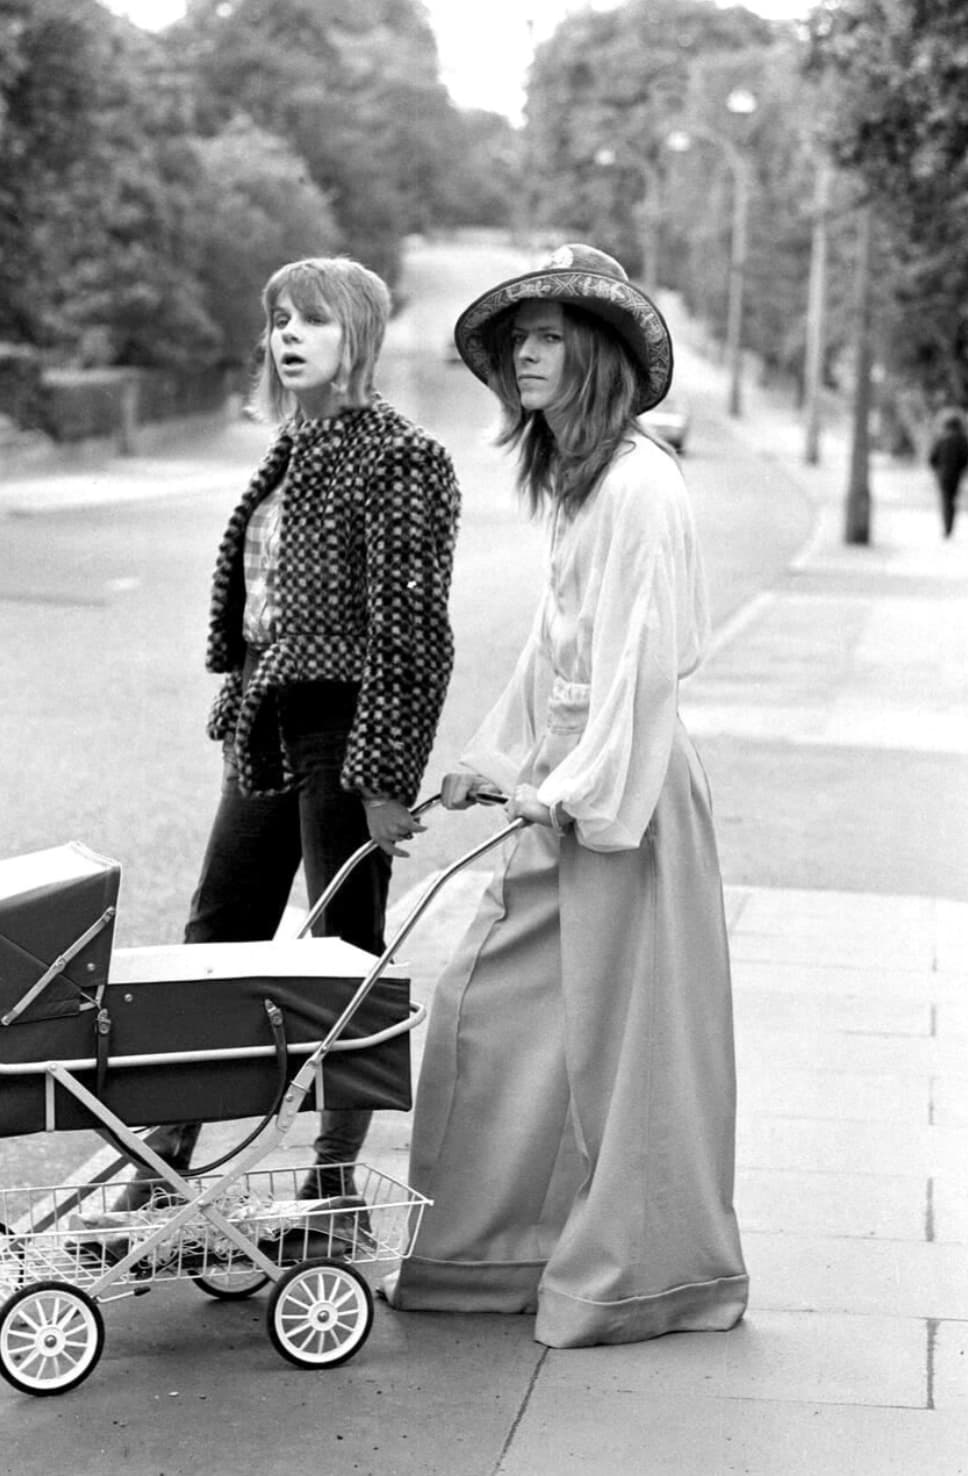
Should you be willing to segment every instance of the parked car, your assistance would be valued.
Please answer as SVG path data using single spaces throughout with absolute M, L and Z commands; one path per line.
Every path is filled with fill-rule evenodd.
M 668 395 L 658 406 L 639 417 L 641 424 L 653 434 L 665 441 L 681 454 L 684 454 L 690 423 L 689 406 L 682 396 Z

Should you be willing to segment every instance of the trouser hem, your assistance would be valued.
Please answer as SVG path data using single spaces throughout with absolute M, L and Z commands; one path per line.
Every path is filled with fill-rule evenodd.
M 682 1285 L 663 1292 L 608 1301 L 596 1301 L 573 1296 L 542 1283 L 544 1262 L 454 1262 L 414 1257 L 405 1261 L 399 1271 L 384 1280 L 383 1291 L 390 1306 L 405 1311 L 493 1312 L 509 1314 L 536 1312 L 535 1340 L 550 1347 L 565 1348 L 644 1341 L 673 1332 L 730 1330 L 743 1318 L 748 1301 L 749 1277 L 745 1274 Z
M 661 1293 L 625 1298 L 614 1301 L 591 1301 L 542 1285 L 535 1331 L 536 1340 L 550 1347 L 563 1348 L 644 1341 L 673 1332 L 704 1331 L 727 1331 L 742 1319 L 748 1302 L 749 1278 L 745 1274 L 675 1287 Z
M 396 1308 L 409 1311 L 495 1312 L 511 1314 L 537 1311 L 537 1287 L 544 1269 L 544 1261 L 496 1263 L 441 1261 L 413 1256 L 404 1261 L 399 1271 L 385 1280 L 384 1291 L 389 1303 Z

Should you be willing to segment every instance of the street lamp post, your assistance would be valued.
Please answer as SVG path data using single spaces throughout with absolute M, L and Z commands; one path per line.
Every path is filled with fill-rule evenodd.
M 742 374 L 742 327 L 747 247 L 747 232 L 749 185 L 747 161 L 737 150 L 733 163 L 733 211 L 727 327 L 727 337 L 730 384 L 728 408 L 731 416 L 738 417 L 742 414 L 741 390 Z
M 805 365 L 805 434 L 804 457 L 807 464 L 816 464 L 820 461 L 821 401 L 825 344 L 827 235 L 827 217 L 830 182 L 830 168 L 826 158 L 820 157 L 816 168 L 808 297 Z
M 746 155 L 730 138 L 703 127 L 694 127 L 689 129 L 670 133 L 666 140 L 667 146 L 677 152 L 685 152 L 691 147 L 693 138 L 707 142 L 720 149 L 730 172 L 733 196 L 727 317 L 727 361 L 729 369 L 728 408 L 730 415 L 738 418 L 742 413 L 742 332 L 747 248 L 750 172 Z M 755 96 L 745 89 L 733 89 L 726 101 L 727 110 L 736 115 L 748 116 L 755 111 L 757 104 Z
M 735 417 L 741 416 L 742 328 L 747 247 L 747 233 L 749 194 L 749 165 L 745 153 L 730 142 L 729 149 L 733 173 L 733 212 L 730 272 L 730 288 L 727 327 L 730 373 L 729 414 Z M 726 108 L 736 116 L 749 116 L 756 110 L 756 97 L 746 89 L 734 89 L 726 99 Z
M 658 256 L 659 222 L 661 215 L 660 190 L 660 179 L 658 171 L 648 160 L 640 159 L 635 163 L 642 176 L 644 188 L 643 198 L 639 206 L 642 256 L 643 260 L 642 281 L 645 290 L 654 294 L 658 287 Z M 594 163 L 601 168 L 610 168 L 616 164 L 617 158 L 616 151 L 607 145 L 597 149 L 594 155 Z
M 870 446 L 869 425 L 871 404 L 872 352 L 872 208 L 868 205 L 860 209 L 859 224 L 856 293 L 856 331 L 851 453 L 845 512 L 844 541 L 849 544 L 868 545 L 871 537 L 871 497 L 869 479 Z
M 655 296 L 659 286 L 659 233 L 662 210 L 659 173 L 647 160 L 640 160 L 640 167 L 645 184 L 645 192 L 640 206 L 641 218 L 642 280 L 645 291 Z

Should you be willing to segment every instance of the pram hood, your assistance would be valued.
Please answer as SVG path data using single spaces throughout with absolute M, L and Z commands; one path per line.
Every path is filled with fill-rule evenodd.
M 107 984 L 121 871 L 120 864 L 75 841 L 0 861 L 0 1017 L 7 1018 L 30 991 L 48 976 L 41 989 L 17 1017 L 24 1020 L 54 1019 L 74 1012 Z

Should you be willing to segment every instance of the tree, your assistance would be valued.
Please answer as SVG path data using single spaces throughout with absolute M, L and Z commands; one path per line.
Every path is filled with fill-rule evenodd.
M 217 356 L 219 332 L 205 310 L 200 284 L 197 222 L 204 208 L 197 162 L 185 144 L 183 94 L 156 41 L 112 16 L 94 0 L 8 0 L 1 18 L 11 50 L 5 53 L 0 214 L 0 244 L 4 264 L 0 287 L 0 332 L 83 359 L 96 336 L 99 356 L 110 362 L 201 365 Z
M 246 363 L 263 323 L 259 295 L 268 276 L 283 262 L 306 256 L 334 254 L 342 244 L 328 200 L 307 177 L 304 164 L 282 141 L 240 118 L 215 137 L 197 140 L 195 147 L 201 166 L 207 209 L 201 228 L 201 281 L 208 313 L 220 331 L 222 360 L 237 365 Z
M 446 173 L 459 158 L 459 116 L 439 82 L 436 43 L 422 8 L 413 0 L 194 0 L 185 23 L 167 33 L 171 53 L 192 74 L 199 132 L 214 135 L 242 112 L 260 128 L 285 140 L 304 161 L 311 181 L 328 197 L 347 250 L 392 280 L 396 274 L 402 235 L 437 220 L 448 197 Z
M 99 67 L 94 30 L 97 7 L 83 0 L 73 11 L 61 0 L 4 0 L 0 14 L 0 335 L 34 342 L 47 288 L 43 261 L 38 259 L 33 235 L 51 205 L 83 158 L 96 109 L 94 99 Z
M 732 201 L 735 182 L 728 158 L 742 154 L 749 172 L 750 190 L 743 341 L 767 368 L 795 382 L 798 396 L 802 393 L 806 341 L 807 283 L 809 275 L 817 174 L 827 156 L 815 122 L 824 100 L 817 82 L 802 75 L 803 50 L 793 33 L 780 33 L 768 45 L 697 57 L 690 74 L 682 127 L 696 135 L 693 147 L 673 157 L 668 184 L 670 282 L 721 337 L 725 332 Z M 836 364 L 849 340 L 849 314 L 841 310 L 851 301 L 853 229 L 849 216 L 852 190 L 841 178 L 835 179 L 828 208 L 827 295 L 838 307 L 830 317 L 826 357 L 828 365 Z M 728 101 L 737 91 L 751 93 L 756 108 L 746 116 L 731 114 Z
M 445 224 L 517 228 L 521 223 L 521 211 L 524 157 L 521 136 L 504 115 L 482 110 L 462 110 L 458 116 L 458 129 L 453 154 L 443 160 L 439 200 L 441 222 Z
M 968 257 L 964 245 L 968 228 L 968 118 L 963 101 L 968 93 L 968 44 L 962 0 L 825 0 L 813 17 L 811 65 L 833 81 L 833 99 L 825 124 L 828 143 L 839 164 L 854 173 L 873 210 L 889 249 L 884 256 L 886 272 L 878 276 L 884 305 L 882 350 L 895 380 L 915 385 L 927 404 L 968 403 Z
M 623 6 L 606 12 L 580 12 L 566 19 L 537 51 L 528 94 L 527 135 L 534 218 L 568 236 L 593 237 L 637 270 L 641 265 L 641 205 L 654 210 L 669 166 L 664 141 L 670 129 L 680 126 L 692 68 L 699 56 L 740 51 L 770 42 L 774 29 L 741 7 L 723 11 L 708 0 L 631 0 Z
M 419 0 L 192 0 L 187 21 L 155 37 L 116 17 L 96 0 L 0 0 L 0 336 L 39 347 L 62 361 L 200 368 L 245 357 L 258 321 L 258 291 L 271 269 L 286 258 L 343 248 L 394 280 L 404 234 L 468 217 L 506 219 L 513 155 L 508 126 L 463 119 L 439 82 L 435 42 Z

